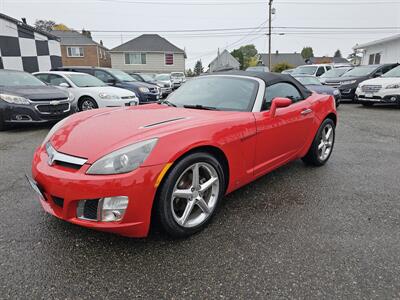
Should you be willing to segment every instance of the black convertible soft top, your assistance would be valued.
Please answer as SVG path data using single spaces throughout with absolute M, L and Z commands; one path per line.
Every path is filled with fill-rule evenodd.
M 244 71 L 229 71 L 227 72 L 215 72 L 208 75 L 232 75 L 241 76 L 254 77 L 262 80 L 265 82 L 266 86 L 270 86 L 277 83 L 283 82 L 287 82 L 292 84 L 297 87 L 297 88 L 305 99 L 313 93 L 305 87 L 298 81 L 289 74 L 284 74 L 269 72 Z

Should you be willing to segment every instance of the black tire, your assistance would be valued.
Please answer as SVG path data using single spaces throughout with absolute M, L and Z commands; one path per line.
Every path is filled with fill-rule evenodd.
M 8 129 L 9 127 L 4 121 L 4 119 L 2 115 L 0 113 L 0 131 L 4 131 Z
M 81 111 L 92 109 L 94 109 L 98 108 L 98 104 L 97 103 L 93 98 L 89 97 L 83 97 L 79 99 L 78 106 L 78 110 Z M 86 102 L 89 106 L 90 105 L 91 108 L 88 109 L 86 105 L 85 106 Z
M 329 118 L 326 118 L 322 123 L 315 136 L 312 144 L 307 154 L 302 159 L 305 164 L 310 165 L 317 166 L 321 166 L 325 164 L 329 159 L 332 153 L 332 151 L 334 146 L 335 138 L 335 125 L 333 120 Z M 329 153 L 326 158 L 322 159 L 319 152 L 319 146 L 321 142 L 322 144 L 322 136 L 324 131 L 329 125 L 332 129 L 332 133 L 333 137 L 331 144 L 331 149 Z
M 375 104 L 374 103 L 368 102 L 364 102 L 361 104 L 365 107 L 371 107 Z
M 175 238 L 183 238 L 194 234 L 204 229 L 212 219 L 218 209 L 225 191 L 225 178 L 223 169 L 219 161 L 215 157 L 208 153 L 204 152 L 196 152 L 185 157 L 179 161 L 170 169 L 158 191 L 155 206 L 155 214 L 158 223 L 163 231 Z M 178 180 L 183 176 L 191 166 L 198 163 L 211 165 L 217 173 L 219 180 L 219 188 L 213 209 L 209 215 L 200 223 L 196 226 L 188 228 L 178 223 L 174 216 L 172 200 L 172 196 L 175 186 L 179 184 Z M 186 202 L 185 209 L 189 202 L 189 200 L 182 200 Z M 201 207 L 197 207 L 198 210 Z

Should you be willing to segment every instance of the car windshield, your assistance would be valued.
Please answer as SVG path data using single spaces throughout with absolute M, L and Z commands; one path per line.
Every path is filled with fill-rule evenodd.
M 310 76 L 295 76 L 294 78 L 304 85 L 321 85 L 321 83 L 316 77 Z
M 352 69 L 351 67 L 349 68 L 334 68 L 328 71 L 319 77 L 322 78 L 333 78 L 340 77 L 347 72 Z
M 384 74 L 384 75 L 381 76 L 383 77 L 400 77 L 400 66 L 398 66 Z
M 302 66 L 297 68 L 291 73 L 294 74 L 301 74 L 314 75 L 317 69 L 317 67 L 315 66 Z
M 93 87 L 108 86 L 104 82 L 93 76 L 85 74 L 69 74 L 65 76 L 67 77 L 78 87 Z
M 366 76 L 370 74 L 375 70 L 378 68 L 375 66 L 361 66 L 353 69 L 342 75 L 342 77 L 353 77 Z
M 161 75 L 156 75 L 155 79 L 158 80 L 163 81 L 167 81 L 171 79 L 170 75 L 166 74 L 159 74 Z
M 44 83 L 32 75 L 28 73 L 21 72 L 7 71 L 0 71 L 0 86 L 45 86 L 45 83 Z
M 140 74 L 141 77 L 146 81 L 154 81 L 154 78 L 152 76 L 145 74 Z
M 137 80 L 132 77 L 128 74 L 120 70 L 114 69 L 108 69 L 108 73 L 109 72 L 119 80 L 125 82 L 136 82 Z
M 171 73 L 171 77 L 176 77 L 180 78 L 184 77 L 184 74 L 182 73 Z
M 198 106 L 198 108 L 213 108 L 217 110 L 251 111 L 258 89 L 258 81 L 251 79 L 230 77 L 224 76 L 209 76 L 190 80 L 184 85 L 168 97 L 168 101 L 175 105 L 180 107 L 187 106 Z

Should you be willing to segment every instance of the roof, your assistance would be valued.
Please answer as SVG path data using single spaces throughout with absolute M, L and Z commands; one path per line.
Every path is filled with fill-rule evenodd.
M 285 62 L 295 67 L 306 64 L 303 58 L 300 53 L 279 53 L 274 52 L 276 53 L 271 53 L 271 60 L 272 66 L 273 66 L 279 63 Z M 269 55 L 267 54 L 260 54 L 263 64 L 267 66 L 269 63 Z
M 220 70 L 234 69 L 238 69 L 240 68 L 240 64 L 235 57 L 231 55 L 229 51 L 225 49 L 223 52 L 218 55 L 215 59 L 211 61 L 209 65 L 210 69 L 210 71 L 214 72 Z
M 400 38 L 400 34 L 397 34 L 392 36 L 377 40 L 362 44 L 358 44 L 353 47 L 354 50 L 366 48 L 374 45 L 387 43 L 393 41 L 399 40 Z
M 48 37 L 49 38 L 54 40 L 58 40 L 60 39 L 56 36 L 48 32 L 37 29 L 34 27 L 24 23 L 24 22 L 1 13 L 0 14 L 0 19 L 3 19 L 13 23 L 19 26 L 27 29 L 41 34 Z
M 167 52 L 180 53 L 185 54 L 185 51 L 181 49 L 174 45 L 164 38 L 156 34 L 144 34 L 140 36 L 118 46 L 110 50 L 112 52 L 139 51 L 146 52 Z
M 296 86 L 301 93 L 305 96 L 309 95 L 311 92 L 289 74 L 285 74 L 269 72 L 264 72 L 242 71 L 229 71 L 227 72 L 216 72 L 209 74 L 209 76 L 222 75 L 234 75 L 239 76 L 252 77 L 260 79 L 265 82 L 266 86 L 270 86 L 277 83 L 284 82 L 288 82 Z
M 91 38 L 88 37 L 77 31 L 73 30 L 53 30 L 51 33 L 60 38 L 61 42 L 61 45 L 66 45 L 71 46 L 78 45 L 76 46 L 87 45 L 96 45 L 101 47 L 107 49 L 107 48 L 100 44 L 96 42 Z

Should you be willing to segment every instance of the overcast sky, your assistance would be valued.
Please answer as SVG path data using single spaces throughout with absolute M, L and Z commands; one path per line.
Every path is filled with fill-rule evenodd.
M 131 0 L 0 0 L 0 12 L 18 19 L 25 17 L 30 25 L 37 19 L 50 19 L 74 29 L 80 30 L 84 28 L 93 31 L 93 37 L 99 42 L 100 38 L 108 48 L 112 48 L 140 34 L 136 33 L 104 32 L 94 32 L 102 30 L 125 31 L 163 31 L 244 28 L 257 27 L 267 21 L 267 0 L 141 0 L 147 4 Z M 313 46 L 315 56 L 332 55 L 336 49 L 340 49 L 344 56 L 348 55 L 355 44 L 386 37 L 400 32 L 400 13 L 400 0 L 274 0 L 274 6 L 276 13 L 273 17 L 273 27 L 311 27 L 313 28 L 293 29 L 273 28 L 274 33 L 288 32 L 284 35 L 273 35 L 272 50 L 282 52 L 300 52 L 303 46 Z M 218 47 L 222 50 L 227 47 L 231 50 L 243 44 L 254 43 L 259 52 L 266 52 L 267 44 L 266 29 L 261 30 L 245 30 L 204 33 L 205 32 L 173 33 L 159 33 L 177 46 L 186 49 L 188 55 L 187 68 L 192 68 L 196 60 L 201 58 L 204 65 L 209 63 L 216 55 Z M 322 27 L 335 27 L 331 33 L 325 33 L 328 29 L 318 29 Z M 346 33 L 336 27 L 349 27 Z M 367 30 L 351 29 L 355 27 L 372 28 Z M 390 27 L 387 29 L 371 29 L 375 28 Z M 203 5 L 211 3 L 220 5 Z M 187 5 L 191 3 L 202 5 Z

